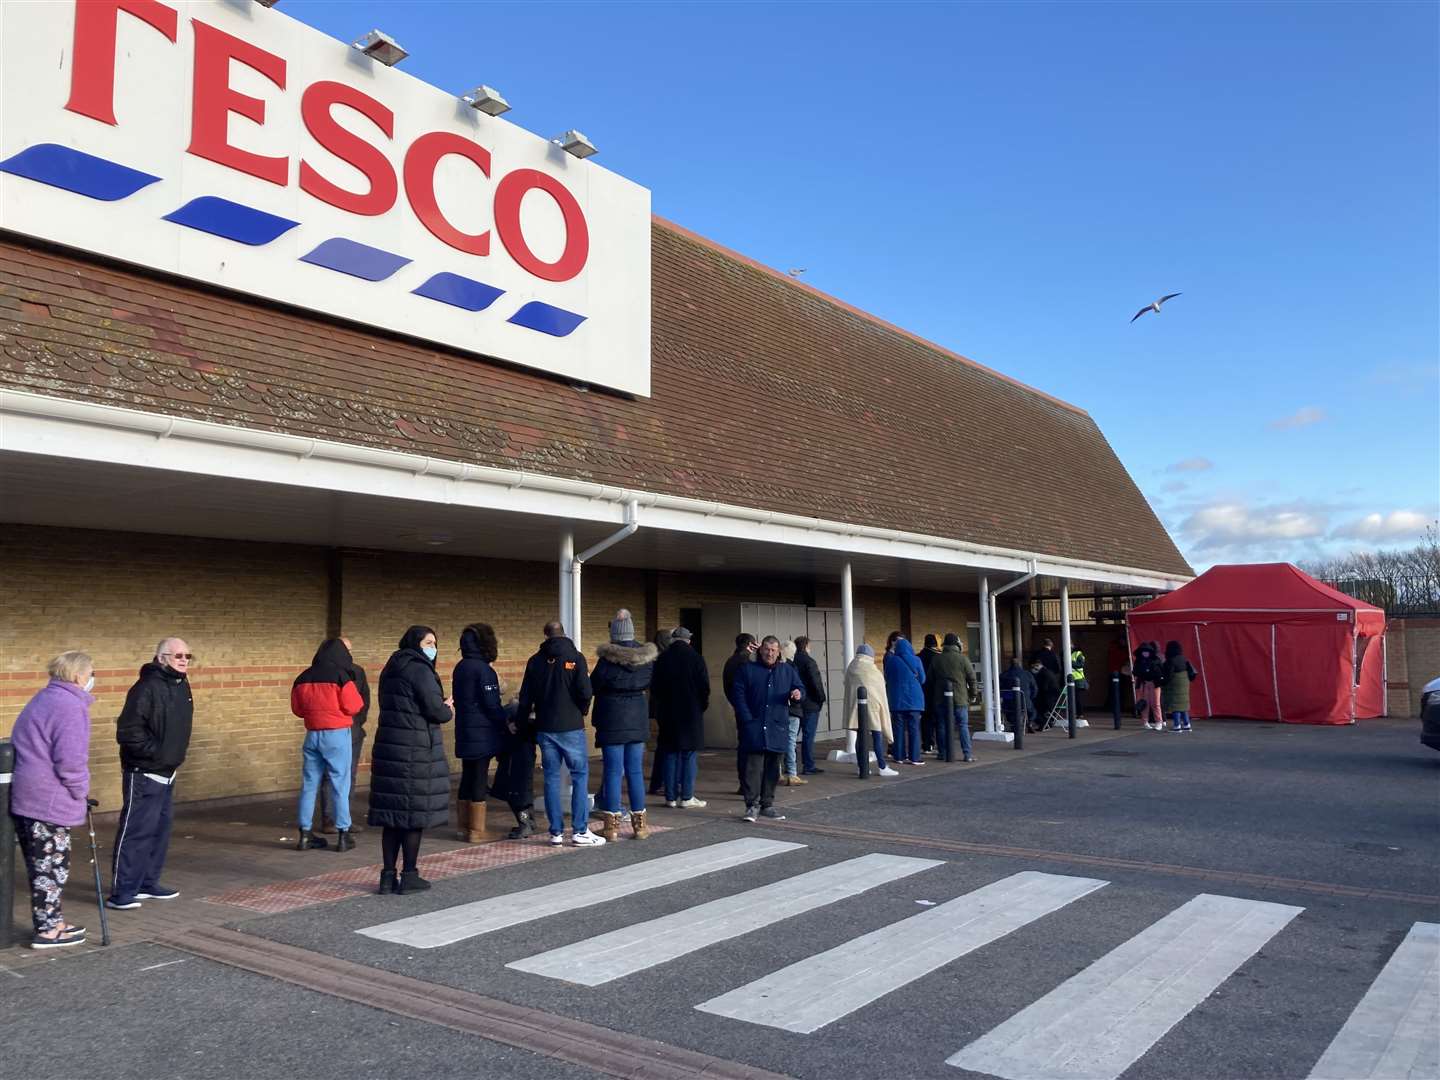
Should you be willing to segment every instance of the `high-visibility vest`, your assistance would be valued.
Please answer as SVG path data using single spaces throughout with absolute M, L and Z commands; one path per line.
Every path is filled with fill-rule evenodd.
M 1086 681 L 1085 670 L 1085 654 L 1080 649 L 1076 648 L 1071 651 L 1071 668 L 1075 682 L 1080 683 Z

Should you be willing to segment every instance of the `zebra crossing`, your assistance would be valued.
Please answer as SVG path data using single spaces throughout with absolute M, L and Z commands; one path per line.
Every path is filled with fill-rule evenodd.
M 700 878 L 715 885 L 715 899 L 508 962 L 507 969 L 593 989 L 670 964 L 702 949 L 764 930 L 945 865 L 943 861 L 871 852 L 737 892 L 726 889 L 724 871 L 803 850 L 807 845 L 752 836 L 645 860 L 618 868 L 358 929 L 361 935 L 418 949 L 434 948 Z M 1193 897 L 965 1046 L 947 1049 L 946 1065 L 1012 1080 L 1117 1080 L 1303 912 L 1301 907 L 1205 893 Z M 1108 887 L 1101 879 L 1024 870 L 822 951 L 693 1005 L 697 1012 L 808 1037 L 924 977 Z M 1440 1077 L 1440 924 L 1416 922 L 1315 1066 L 1310 1080 Z

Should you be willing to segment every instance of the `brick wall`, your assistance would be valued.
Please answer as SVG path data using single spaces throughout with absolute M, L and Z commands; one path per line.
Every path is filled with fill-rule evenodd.
M 7 525 L 0 533 L 0 734 L 8 734 L 17 713 L 44 682 L 48 659 L 65 649 L 82 648 L 96 659 L 96 701 L 91 710 L 92 792 L 108 810 L 119 806 L 120 781 L 113 725 L 139 667 L 153 657 L 156 642 L 170 634 L 180 634 L 199 658 L 191 672 L 197 719 L 180 795 L 187 800 L 298 787 L 297 726 L 287 704 L 293 676 L 307 664 L 325 629 L 326 591 L 325 553 L 321 549 L 163 536 Z
M 1390 619 L 1386 636 L 1390 715 L 1419 717 L 1422 692 L 1426 683 L 1440 675 L 1440 619 L 1431 618 Z

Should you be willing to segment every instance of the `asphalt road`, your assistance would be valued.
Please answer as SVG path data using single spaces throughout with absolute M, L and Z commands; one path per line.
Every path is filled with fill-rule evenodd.
M 1152 1046 L 1143 1039 L 1123 1079 L 1306 1077 L 1415 923 L 1440 921 L 1440 755 L 1419 745 L 1416 723 L 1379 722 L 1359 728 L 1323 729 L 1235 723 L 1202 724 L 1189 736 L 1144 732 L 1098 745 L 1080 740 L 1053 753 L 990 768 L 896 784 L 873 779 L 857 793 L 799 807 L 783 825 L 720 819 L 634 843 L 445 880 L 420 896 L 358 898 L 243 923 L 247 934 L 799 1077 L 961 1077 L 979 1075 L 945 1061 L 1204 893 L 1302 909 L 1200 991 Z M 104 1047 L 107 1075 L 335 1075 L 390 1067 L 432 1077 L 584 1075 L 569 1065 L 196 959 L 142 973 L 137 969 L 180 956 L 141 945 L 27 972 L 23 989 L 3 987 L 9 1018 L 20 1020 L 21 1069 L 0 1063 L 0 1075 L 43 1078 L 81 1075 L 87 1048 Z M 1106 883 L 898 986 L 807 1035 L 697 1010 L 704 1001 L 1026 871 Z M 938 864 L 600 985 L 589 986 L 506 967 L 529 957 L 878 851 Z M 759 836 L 804 847 L 428 949 L 356 933 L 357 929 L 555 883 L 574 896 L 564 882 L 742 837 Z M 32 1024 L 57 1023 L 68 1035 L 59 1051 L 34 1036 Z M 1333 895 L 1328 885 L 1387 890 L 1409 899 Z M 1144 973 L 1118 982 L 1116 1017 Z M 1092 986 L 1067 1008 L 1110 1001 Z M 977 925 L 926 946 L 943 953 Z M 1221 952 L 1243 936 L 1220 931 L 1212 944 Z M 688 930 L 659 939 L 689 947 Z M 740 1005 L 764 1004 L 762 993 L 746 991 Z M 1294 879 L 1265 885 L 1237 874 Z

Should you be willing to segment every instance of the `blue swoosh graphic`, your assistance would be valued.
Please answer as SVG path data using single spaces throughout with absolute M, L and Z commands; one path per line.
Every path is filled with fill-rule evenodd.
M 160 181 L 159 177 L 54 143 L 42 143 L 27 148 L 0 163 L 0 172 L 5 172 L 106 202 L 119 201 L 148 185 Z
M 168 221 L 252 246 L 264 246 L 300 223 L 215 196 L 203 196 L 194 199 L 163 217 Z
M 382 281 L 413 260 L 345 238 L 333 238 L 323 242 L 309 253 L 301 257 L 302 261 L 371 281 Z
M 442 272 L 434 275 L 420 286 L 413 290 L 414 294 L 422 296 L 473 312 L 485 310 L 506 291 L 454 273 Z
M 522 306 L 508 321 L 514 324 L 556 337 L 566 337 L 585 321 L 586 317 L 539 301 L 531 301 Z

